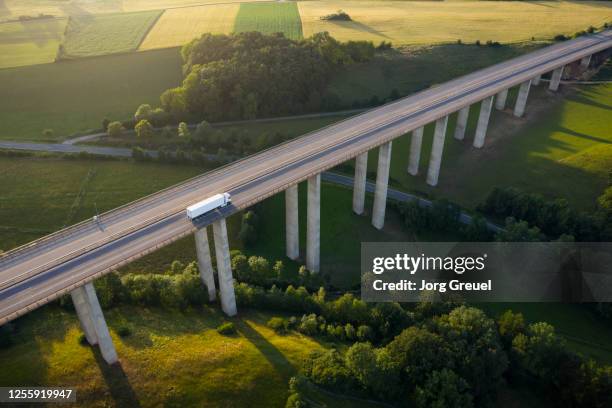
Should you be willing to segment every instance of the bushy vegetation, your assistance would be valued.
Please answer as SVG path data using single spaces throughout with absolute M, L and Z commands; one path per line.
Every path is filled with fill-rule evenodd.
M 337 12 L 333 13 L 323 16 L 320 17 L 321 20 L 338 21 L 352 21 L 351 17 L 347 13 L 342 10 L 338 10 Z
M 565 199 L 545 200 L 541 195 L 525 193 L 513 188 L 494 188 L 483 203 L 478 208 L 481 212 L 496 217 L 513 217 L 509 222 L 511 227 L 520 229 L 524 231 L 530 226 L 539 229 L 536 231 L 532 230 L 529 234 L 533 237 L 540 235 L 539 241 L 544 238 L 539 232 L 541 232 L 551 239 L 574 240 L 588 242 L 608 241 L 612 239 L 612 208 L 610 204 L 612 193 L 612 187 L 608 187 L 598 200 L 598 210 L 592 213 L 579 212 L 572 208 Z
M 375 49 L 371 42 L 358 42 L 340 43 L 326 33 L 320 33 L 302 41 L 290 40 L 281 35 L 264 35 L 255 31 L 229 35 L 218 35 L 206 34 L 183 47 L 182 52 L 185 76 L 182 86 L 166 91 L 161 97 L 162 108 L 178 119 L 190 116 L 213 121 L 236 119 L 250 119 L 275 115 L 287 115 L 320 110 L 323 103 L 322 96 L 332 73 L 339 68 L 355 62 L 366 61 L 373 57 Z
M 216 329 L 219 334 L 226 335 L 231 335 L 236 334 L 236 329 L 233 323 L 231 322 L 225 322 L 220 325 Z

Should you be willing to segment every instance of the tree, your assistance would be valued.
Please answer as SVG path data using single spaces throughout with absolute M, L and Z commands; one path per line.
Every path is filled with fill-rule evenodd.
M 564 341 L 556 335 L 553 325 L 544 322 L 540 322 L 529 325 L 526 334 L 519 333 L 514 339 L 512 343 L 513 352 L 517 355 L 522 367 L 528 372 L 537 377 L 552 382 L 554 382 L 558 374 L 558 368 L 567 355 Z
M 248 260 L 249 267 L 251 271 L 254 278 L 259 281 L 264 280 L 268 278 L 270 274 L 270 266 L 268 260 L 260 256 L 251 256 Z
M 516 221 L 514 218 L 510 217 L 506 219 L 505 228 L 496 234 L 495 241 L 502 242 L 537 242 L 541 241 L 545 238 L 541 233 L 539 227 L 532 227 L 531 229 L 526 221 Z
M 188 139 L 192 136 L 191 135 L 188 125 L 184 122 L 180 122 L 178 126 L 178 136 L 182 138 Z
M 150 138 L 154 135 L 154 131 L 153 127 L 148 120 L 143 119 L 139 121 L 135 127 L 136 135 L 140 138 Z
M 125 130 L 121 122 L 117 121 L 114 121 L 109 123 L 106 129 L 107 131 L 108 136 L 114 138 L 118 138 L 122 136 L 123 135 L 123 131 Z
M 148 120 L 152 117 L 151 116 L 153 110 L 152 107 L 148 104 L 141 104 L 137 109 L 134 115 L 134 119 L 137 123 L 143 120 Z
M 43 137 L 47 139 L 49 139 L 53 138 L 54 134 L 54 133 L 53 129 L 44 129 L 42 133 Z
M 444 369 L 433 371 L 422 386 L 417 386 L 415 392 L 415 402 L 417 407 L 443 408 L 448 407 L 465 408 L 474 406 L 472 397 L 469 391 L 469 386 L 465 380 L 457 375 L 454 371 L 444 368 Z
M 283 276 L 285 269 L 284 263 L 280 260 L 276 261 L 273 267 L 273 270 L 275 277 L 280 279 Z
M 519 334 L 525 332 L 525 323 L 523 315 L 520 313 L 515 313 L 510 310 L 506 310 L 498 319 L 498 329 L 501 336 L 507 346 L 511 345 L 513 339 Z

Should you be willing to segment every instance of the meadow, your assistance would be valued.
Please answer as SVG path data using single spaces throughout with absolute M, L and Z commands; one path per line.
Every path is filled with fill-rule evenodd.
M 3 96 L 0 100 L 0 140 L 45 140 L 41 133 L 45 129 L 54 129 L 54 135 L 50 140 L 60 140 L 78 132 L 89 132 L 101 128 L 104 117 L 123 120 L 130 118 L 141 103 L 158 104 L 160 93 L 181 83 L 181 57 L 176 49 L 170 49 L 86 59 L 0 70 L 0 86 Z
M 302 24 L 296 2 L 275 2 L 273 3 L 242 3 L 237 14 L 234 27 L 234 32 L 240 32 L 257 31 L 268 34 L 280 32 L 284 33 L 286 37 L 297 40 L 303 39 Z
M 195 38 L 200 37 L 203 33 L 224 34 L 229 34 L 233 31 L 235 19 L 239 9 L 240 5 L 236 4 L 219 4 L 221 5 L 191 7 L 171 9 L 165 10 L 159 19 L 146 36 L 139 48 L 141 50 L 182 46 Z
M 144 37 L 161 14 L 161 11 L 146 11 L 147 12 L 91 15 L 79 15 L 71 16 L 66 29 L 65 40 L 62 45 L 60 55 L 62 59 L 69 59 L 135 51 L 139 46 Z
M 390 41 L 395 45 L 428 44 L 462 41 L 467 42 L 494 40 L 505 43 L 530 40 L 534 37 L 538 40 L 551 38 L 558 34 L 572 34 L 591 25 L 599 26 L 612 20 L 612 5 L 608 2 L 591 1 L 571 2 L 529 2 L 493 1 L 484 3 L 477 1 L 447 1 L 439 2 L 423 1 L 364 1 L 327 0 L 298 2 L 305 38 L 317 32 L 327 31 L 336 38 L 343 41 L 351 40 Z M 319 17 L 334 13 L 341 8 L 350 15 L 353 21 L 322 21 Z
M 75 315 L 52 306 L 33 313 L 19 320 L 19 332 L 16 344 L 10 348 L 0 351 L 0 382 L 3 386 L 24 384 L 73 385 L 77 387 L 77 406 L 90 407 L 123 406 L 167 406 L 234 407 L 246 406 L 261 407 L 284 406 L 287 395 L 289 378 L 296 373 L 301 361 L 312 351 L 330 347 L 315 340 L 296 333 L 277 335 L 264 324 L 272 316 L 266 313 L 242 311 L 240 317 L 232 319 L 238 334 L 227 336 L 219 335 L 214 328 L 226 320 L 217 308 L 203 307 L 185 312 L 124 306 L 104 311 L 121 362 L 119 366 L 108 367 L 95 348 L 80 345 L 78 339 L 81 332 Z M 340 397 L 319 397 L 318 402 L 346 408 L 377 406 Z M 122 339 L 116 333 L 117 327 L 129 327 L 132 334 Z
M 63 38 L 63 34 L 67 20 L 65 19 L 43 19 L 23 22 L 0 23 L 0 69 L 5 68 L 47 63 L 53 62 L 56 57 L 59 45 Z

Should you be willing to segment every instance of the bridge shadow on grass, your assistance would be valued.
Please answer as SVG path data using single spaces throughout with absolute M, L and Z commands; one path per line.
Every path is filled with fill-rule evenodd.
M 106 363 L 97 347 L 93 347 L 92 350 L 97 363 L 99 367 L 104 380 L 107 386 L 115 407 L 136 408 L 141 406 L 139 401 L 130 383 L 128 378 L 123 369 L 120 362 L 114 365 L 110 365 Z
M 274 367 L 276 371 L 288 378 L 294 371 L 293 365 L 278 348 L 277 348 L 251 326 L 248 321 L 242 319 L 236 322 L 236 326 L 239 333 L 241 335 L 251 342 L 258 350 L 270 363 Z
M 608 110 L 612 110 L 612 106 L 604 103 L 597 102 L 590 98 L 583 95 L 577 95 L 571 98 L 571 100 L 575 102 L 596 107 L 602 109 Z
M 612 143 L 612 141 L 608 139 L 603 138 L 578 132 L 565 127 L 560 126 L 556 129 L 559 131 L 565 133 L 569 135 L 578 137 L 594 141 L 594 142 L 608 144 Z

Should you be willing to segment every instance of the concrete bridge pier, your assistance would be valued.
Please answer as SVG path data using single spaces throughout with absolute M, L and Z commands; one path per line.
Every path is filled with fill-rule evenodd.
M 442 158 L 448 119 L 448 115 L 444 117 L 437 119 L 435 123 L 435 127 L 433 143 L 431 153 L 426 182 L 432 186 L 437 186 Z
M 491 96 L 482 100 L 481 107 L 477 127 L 475 137 L 473 142 L 473 146 L 477 148 L 482 148 L 484 144 L 490 116 L 493 100 L 493 96 Z
M 109 365 L 118 362 L 118 357 L 97 297 L 93 283 L 90 282 L 81 287 L 74 289 L 71 293 L 72 300 L 87 340 L 90 345 L 98 345 L 103 358 Z
M 285 190 L 286 229 L 286 254 L 288 258 L 295 260 L 299 258 L 299 221 L 298 214 L 299 216 L 298 207 L 298 186 L 297 184 L 290 187 Z
M 538 75 L 532 80 L 532 84 L 535 86 L 538 86 L 540 83 L 542 75 L 540 74 Z
M 213 230 L 215 251 L 219 284 L 220 296 L 222 310 L 229 316 L 233 316 L 237 314 L 237 310 L 234 290 L 234 286 L 232 273 L 228 239 L 225 219 L 221 219 L 213 223 Z
M 585 57 L 580 60 L 580 65 L 583 69 L 587 69 L 589 67 L 592 55 L 590 55 Z
M 553 91 L 557 91 L 559 87 L 560 81 L 562 77 L 564 68 L 564 66 L 563 66 L 554 70 L 552 74 L 549 86 L 549 90 Z
M 211 302 L 216 300 L 216 289 L 214 276 L 214 272 L 211 259 L 209 243 L 208 241 L 207 226 L 196 231 L 195 238 L 197 257 L 200 276 L 204 285 L 206 286 L 208 294 L 208 298 Z
M 357 156 L 355 162 L 355 175 L 354 180 L 353 201 L 352 205 L 354 214 L 360 215 L 364 213 L 366 185 L 367 169 L 368 151 Z
M 514 111 L 514 116 L 518 117 L 522 117 L 525 111 L 526 105 L 531 84 L 531 80 L 521 83 L 515 106 Z
M 508 89 L 505 89 L 497 94 L 496 96 L 495 107 L 497 110 L 503 110 L 505 107 L 508 94 Z
M 463 140 L 464 138 L 468 120 L 470 108 L 470 105 L 468 105 L 459 110 L 457 118 L 457 121 L 454 136 L 455 140 Z
M 407 169 L 408 173 L 414 176 L 418 174 L 421 152 L 423 136 L 424 131 L 424 127 L 420 127 L 412 132 L 410 149 L 409 164 Z
M 309 271 L 315 273 L 320 272 L 320 201 L 321 179 L 321 175 L 318 174 L 308 179 L 307 215 L 307 237 L 306 260 L 306 266 Z
M 379 147 L 379 152 L 377 174 L 375 193 L 372 217 L 372 225 L 379 230 L 383 228 L 385 216 L 387 195 L 392 146 L 392 142 L 390 141 Z

